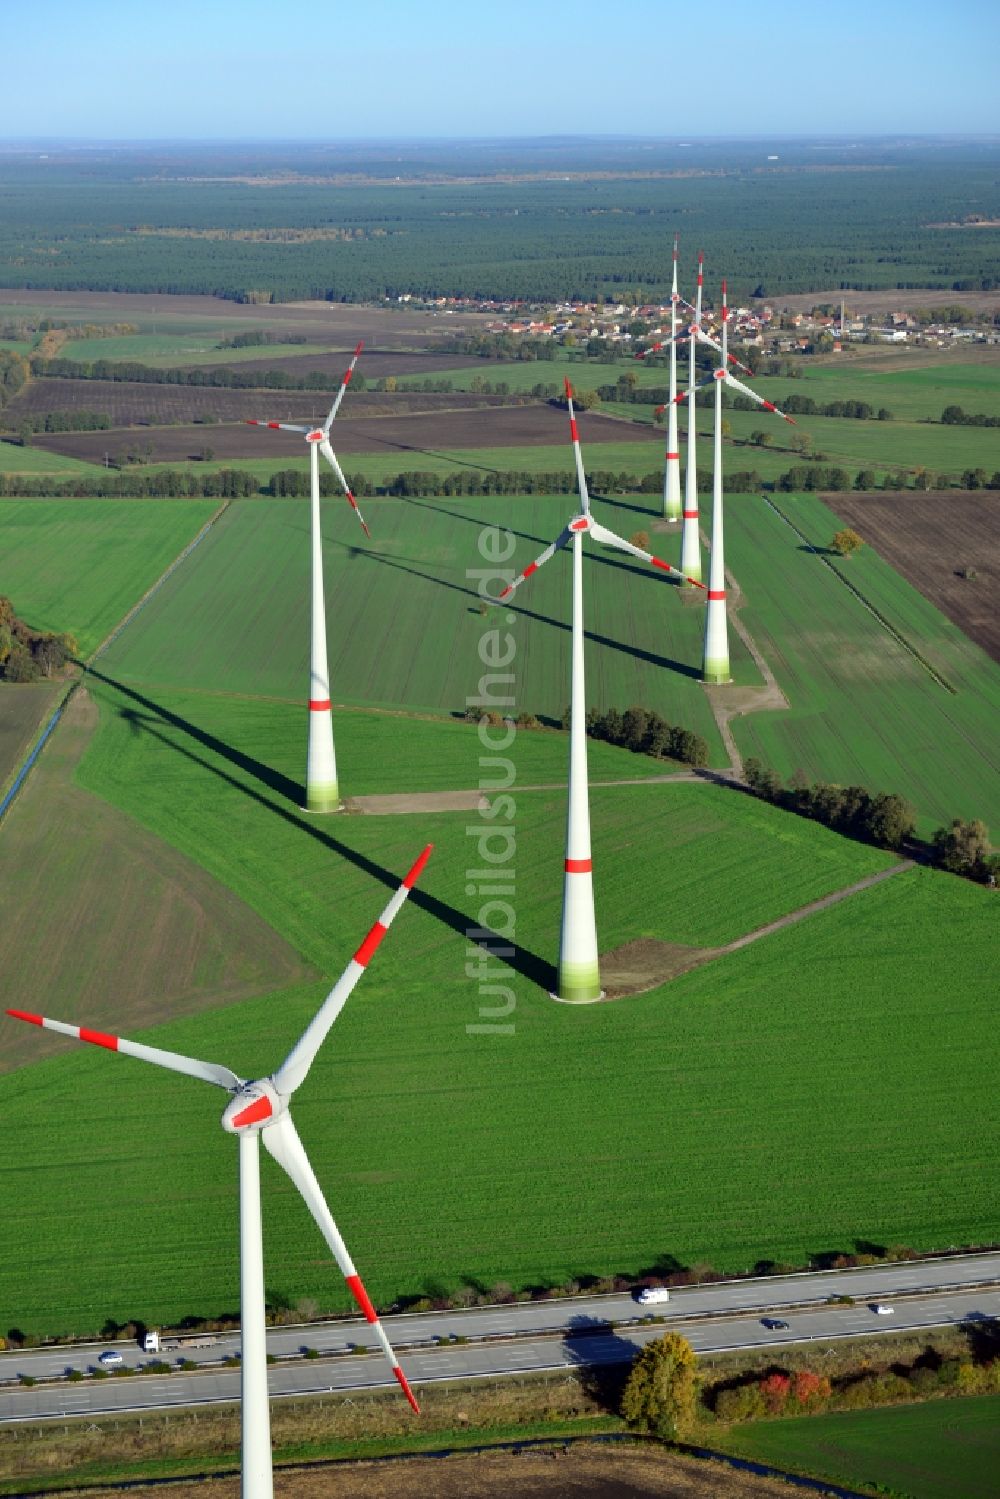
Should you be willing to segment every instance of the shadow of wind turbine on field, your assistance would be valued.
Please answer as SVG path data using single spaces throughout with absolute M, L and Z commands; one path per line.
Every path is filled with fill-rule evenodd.
M 148 735 L 218 779 L 393 891 L 399 887 L 399 872 L 386 868 L 331 834 L 303 815 L 272 800 L 261 792 L 162 732 L 164 721 L 161 717 L 141 713 L 133 708 L 120 708 L 119 713 L 134 731 Z M 546 990 L 550 989 L 555 979 L 554 967 L 531 951 L 503 936 L 482 927 L 473 913 L 466 913 L 417 886 L 410 892 L 410 905 L 416 905 L 461 937 L 464 943 L 477 945 L 492 954 L 530 982 Z M 245 758 L 221 746 L 217 752 L 242 770 Z M 170 726 L 186 732 L 185 721 L 172 714 Z M 196 731 L 193 736 L 199 743 L 213 738 Z
M 571 621 L 555 619 L 509 601 L 500 604 L 496 598 L 485 600 L 476 589 L 425 572 L 374 552 L 364 551 L 358 547 L 354 555 L 404 572 L 440 587 L 462 594 L 480 603 L 486 602 L 515 615 L 541 623 L 571 634 Z M 633 658 L 701 682 L 701 668 L 686 664 L 636 645 L 631 646 L 598 633 L 585 627 L 584 636 L 587 641 L 622 653 Z
M 300 806 L 304 793 L 304 785 L 229 744 L 132 688 L 92 667 L 85 668 L 85 679 L 95 679 L 128 698 L 151 715 L 149 721 L 159 721 L 179 730 L 209 750 L 227 759 L 236 767 L 295 804 Z M 126 709 L 119 709 L 120 715 L 128 721 L 144 719 L 144 715 L 139 713 L 132 714 Z

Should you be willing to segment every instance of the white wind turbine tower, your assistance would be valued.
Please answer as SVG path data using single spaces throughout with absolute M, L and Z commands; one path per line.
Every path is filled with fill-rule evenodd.
M 685 498 L 683 512 L 680 567 L 683 573 L 697 580 L 701 580 L 701 567 L 696 457 L 696 411 L 695 407 L 697 335 L 702 321 L 703 267 L 703 251 L 698 251 L 696 308 L 695 315 L 689 331 L 690 344 Z M 670 403 L 676 405 L 679 397 L 675 395 Z
M 722 282 L 722 315 L 721 344 L 709 337 L 699 325 L 695 331 L 696 340 L 720 353 L 720 364 L 709 380 L 701 382 L 694 390 L 715 382 L 713 505 L 710 571 L 703 660 L 703 679 L 710 684 L 723 684 L 731 681 L 726 603 L 723 506 L 724 488 L 722 446 L 722 387 L 726 383 L 767 410 L 794 425 L 794 420 L 731 374 L 728 366 L 734 363 L 743 368 L 728 350 L 728 310 L 726 281 Z M 686 399 L 682 393 L 677 400 Z
M 416 860 L 331 992 L 281 1066 L 267 1078 L 245 1082 L 229 1068 L 17 1010 L 6 1011 L 12 1017 L 214 1084 L 233 1095 L 222 1116 L 222 1128 L 239 1138 L 241 1322 L 241 1499 L 272 1499 L 273 1491 L 266 1353 L 266 1335 L 258 1138 L 298 1189 L 333 1254 L 358 1305 L 374 1332 L 411 1407 L 420 1410 L 331 1214 L 289 1113 L 290 1098 L 306 1079 L 315 1056 L 431 854 L 429 845 Z
M 573 544 L 572 645 L 568 795 L 561 932 L 555 998 L 580 1004 L 602 998 L 593 887 L 587 766 L 582 554 L 582 542 L 585 532 L 597 542 L 624 551 L 668 573 L 680 576 L 677 569 L 604 528 L 592 519 L 570 384 L 565 382 L 581 506 L 580 513 L 569 521 L 559 537 L 498 596 L 502 601 L 572 539 Z M 700 587 L 704 585 L 694 579 L 687 579 Z
M 358 517 L 366 536 L 370 533 L 329 441 L 330 430 L 352 375 L 363 344 L 358 343 L 328 416 L 322 426 L 314 428 L 273 421 L 248 420 L 246 424 L 300 433 L 309 444 L 311 488 L 311 562 L 312 584 L 309 719 L 306 783 L 306 809 L 313 813 L 329 813 L 340 809 L 340 800 L 333 732 L 329 677 L 320 512 L 318 455 L 320 451 L 335 472 L 346 497 Z

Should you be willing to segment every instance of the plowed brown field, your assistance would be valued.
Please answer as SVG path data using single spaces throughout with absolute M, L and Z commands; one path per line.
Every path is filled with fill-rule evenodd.
M 420 376 L 435 377 L 443 372 L 471 366 L 481 366 L 485 378 L 491 378 L 494 368 L 491 361 L 468 355 L 437 353 L 432 349 L 422 352 L 369 347 L 366 343 L 357 371 L 371 382 L 385 376 Z M 265 351 L 260 358 L 241 361 L 238 367 L 242 370 L 265 370 L 278 367 L 290 375 L 299 376 L 319 371 L 330 374 L 332 384 L 338 384 L 345 365 L 345 352 L 307 354 L 268 358 Z M 540 367 L 539 380 L 545 380 L 544 363 Z M 231 364 L 219 367 L 232 368 Z
M 531 405 L 484 410 L 450 411 L 417 415 L 337 419 L 335 448 L 339 454 L 394 453 L 405 459 L 403 467 L 420 468 L 420 457 L 454 450 L 565 444 L 566 413 L 550 406 Z M 183 462 L 209 445 L 217 460 L 302 458 L 301 441 L 295 434 L 255 430 L 241 425 L 159 427 L 137 434 L 140 442 L 152 444 L 152 462 Z M 104 455 L 137 440 L 134 434 L 104 432 L 39 435 L 34 439 L 35 447 L 97 463 L 103 462 Z M 651 428 L 590 413 L 580 414 L 580 435 L 585 444 L 634 442 L 639 445 L 661 444 L 662 436 Z M 276 419 L 286 414 L 260 399 L 248 412 Z
M 241 304 L 209 296 L 0 288 L 0 306 L 48 308 L 69 319 L 77 315 L 88 321 L 131 321 L 147 323 L 153 318 L 202 318 L 213 324 L 233 320 L 248 327 L 261 326 L 273 331 L 286 326 L 298 335 L 329 343 L 342 340 L 346 349 L 361 340 L 377 340 L 379 346 L 413 348 L 466 329 L 482 329 L 484 320 L 481 314 L 457 312 L 449 315 L 398 308 L 374 308 L 326 302 L 275 304 Z
M 1000 493 L 950 491 L 923 493 L 839 494 L 823 498 L 875 550 L 982 648 L 1000 662 Z M 974 579 L 959 577 L 959 569 L 969 567 L 977 573 Z
M 2 411 L 2 427 L 15 431 L 26 417 L 43 416 L 51 412 L 92 411 L 109 415 L 113 427 L 150 426 L 178 423 L 240 421 L 246 418 L 310 421 L 328 411 L 339 376 L 331 384 L 329 392 L 281 392 L 107 381 L 48 378 L 31 381 Z M 349 408 L 352 416 L 401 415 L 416 412 L 479 408 L 504 405 L 504 397 L 461 393 L 409 393 L 389 394 L 351 391 Z

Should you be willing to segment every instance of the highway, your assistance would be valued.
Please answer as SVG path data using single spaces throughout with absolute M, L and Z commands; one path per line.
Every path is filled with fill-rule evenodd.
M 988 1281 L 1000 1279 L 1000 1254 L 949 1259 L 681 1289 L 659 1311 L 667 1321 L 608 1329 L 604 1324 L 645 1315 L 629 1295 L 385 1317 L 386 1327 L 414 1383 L 623 1361 L 670 1326 L 682 1331 L 699 1353 L 790 1344 L 1000 1318 L 1000 1290 Z M 41 1384 L 23 1389 L 14 1382 L 21 1373 L 39 1378 L 92 1368 L 101 1349 L 116 1346 L 132 1368 L 151 1361 L 132 1344 L 101 1344 L 0 1354 L 0 1422 L 101 1414 L 236 1400 L 239 1394 L 239 1369 L 218 1368 L 218 1360 L 239 1350 L 239 1334 L 230 1334 L 205 1349 L 183 1349 L 183 1355 L 207 1366 L 203 1372 Z M 272 1365 L 268 1373 L 272 1397 L 384 1386 L 394 1382 L 382 1358 L 350 1354 L 352 1346 L 374 1341 L 365 1322 L 354 1320 L 268 1330 L 268 1349 L 280 1358 L 314 1347 L 321 1357 Z M 790 1324 L 786 1331 L 767 1331 L 760 1317 L 777 1312 Z M 870 1308 L 878 1300 L 894 1306 L 893 1317 L 877 1317 Z M 853 1295 L 854 1306 L 825 1305 L 831 1295 Z M 471 1339 L 468 1344 L 442 1346 L 435 1341 L 457 1334 Z M 182 1355 L 167 1349 L 165 1358 L 175 1360 Z

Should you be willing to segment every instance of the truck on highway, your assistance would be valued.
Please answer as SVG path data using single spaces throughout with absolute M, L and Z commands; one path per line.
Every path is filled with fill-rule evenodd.
M 158 1330 L 146 1330 L 143 1335 L 141 1344 L 143 1352 L 150 1353 L 159 1353 L 161 1348 L 160 1336 Z

